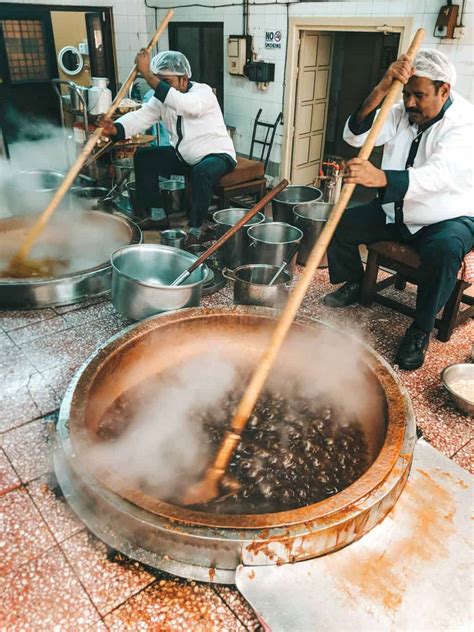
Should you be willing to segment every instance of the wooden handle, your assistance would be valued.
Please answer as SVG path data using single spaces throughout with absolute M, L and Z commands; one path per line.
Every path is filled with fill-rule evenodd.
M 227 433 L 211 467 L 223 476 L 238 442 L 236 438 L 240 436 L 255 405 L 272 367 L 316 271 L 355 188 L 355 184 L 345 184 L 342 189 L 341 194 L 308 258 L 304 272 L 294 288 L 277 324 L 268 347 L 264 352 L 253 374 L 240 402 Z M 370 155 L 378 135 L 384 124 L 390 109 L 398 96 L 402 83 L 395 79 L 388 93 L 373 126 L 358 155 L 366 160 Z M 419 29 L 416 34 L 407 53 L 408 57 L 413 60 L 424 36 L 424 29 Z
M 234 235 L 259 212 L 262 208 L 285 188 L 288 184 L 287 180 L 283 179 L 278 185 L 269 192 L 233 226 L 227 231 L 207 250 L 186 270 L 191 273 L 218 250 L 224 243 Z
M 33 244 L 44 228 L 48 221 L 79 173 L 82 167 L 102 134 L 102 128 L 97 128 L 89 138 L 83 149 L 53 197 L 50 203 L 40 216 L 32 228 L 23 241 L 14 259 L 19 260 L 24 260 L 27 256 Z M 104 116 L 108 118 L 112 116 L 121 101 L 127 92 L 131 84 L 135 79 L 138 73 L 136 63 Z M 152 38 L 147 46 L 149 52 L 156 44 L 159 38 L 167 26 L 173 15 L 173 10 L 169 10 Z

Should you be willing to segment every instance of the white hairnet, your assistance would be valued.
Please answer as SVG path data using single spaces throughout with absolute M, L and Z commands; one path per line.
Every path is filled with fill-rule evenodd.
M 150 65 L 151 70 L 154 74 L 183 76 L 185 75 L 190 78 L 192 74 L 190 64 L 186 57 L 179 51 L 162 51 L 152 58 Z
M 436 81 L 441 81 L 449 83 L 452 87 L 455 84 L 457 76 L 456 70 L 452 61 L 443 53 L 433 48 L 420 50 L 416 56 L 413 65 L 415 70 L 414 74 L 420 77 L 424 77 Z

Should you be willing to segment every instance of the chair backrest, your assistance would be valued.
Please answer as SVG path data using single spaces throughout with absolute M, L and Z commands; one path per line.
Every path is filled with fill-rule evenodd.
M 254 146 L 260 144 L 261 148 L 260 156 L 255 158 L 264 164 L 264 169 L 266 170 L 268 163 L 276 132 L 276 129 L 283 117 L 281 111 L 278 115 L 274 123 L 268 123 L 260 121 L 260 116 L 262 112 L 262 108 L 260 108 L 255 119 L 252 136 L 249 159 L 254 160 Z M 257 138 L 257 133 L 263 128 L 264 132 L 263 136 L 261 138 Z

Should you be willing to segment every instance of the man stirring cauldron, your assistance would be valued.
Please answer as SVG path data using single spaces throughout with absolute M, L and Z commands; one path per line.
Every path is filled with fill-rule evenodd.
M 403 336 L 395 360 L 401 369 L 412 370 L 422 366 L 437 312 L 444 306 L 453 290 L 463 258 L 474 245 L 473 154 L 473 107 L 457 93 L 450 92 L 457 76 L 453 64 L 444 54 L 434 49 L 419 51 L 412 66 L 406 56 L 391 64 L 381 81 L 372 91 L 358 110 L 348 118 L 343 137 L 352 146 L 361 147 L 377 115 L 377 110 L 395 79 L 404 83 L 403 101 L 393 106 L 376 144 L 384 146 L 382 169 L 378 169 L 368 161 L 357 158 L 348 161 L 345 181 L 377 189 L 379 194 L 371 203 L 346 209 L 328 249 L 329 270 L 331 283 L 344 283 L 339 289 L 325 296 L 324 303 L 331 307 L 342 307 L 358 302 L 362 285 L 363 269 L 358 248 L 360 244 L 389 240 L 410 244 L 418 253 L 421 261 L 419 269 L 415 320 Z
M 171 146 L 140 148 L 135 154 L 134 161 L 137 201 L 139 209 L 147 219 L 139 224 L 143 227 L 164 228 L 169 227 L 169 219 L 165 216 L 160 222 L 153 222 L 151 218 L 152 212 L 161 205 L 158 181 L 159 176 L 187 175 L 191 178 L 192 200 L 189 222 L 188 244 L 196 243 L 205 238 L 201 230 L 212 198 L 213 186 L 222 176 L 234 169 L 236 162 L 235 150 L 225 124 L 216 96 L 208 85 L 190 81 L 191 69 L 189 62 L 182 53 L 174 51 L 162 51 L 150 61 L 150 53 L 142 48 L 135 60 L 140 73 L 154 91 L 154 95 L 140 110 L 126 114 L 113 123 L 110 119 L 102 118 L 99 123 L 104 129 L 104 133 L 115 141 L 130 137 L 146 130 L 161 120 L 169 133 Z

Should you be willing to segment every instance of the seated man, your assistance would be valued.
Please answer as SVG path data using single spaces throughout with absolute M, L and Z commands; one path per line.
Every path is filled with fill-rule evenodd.
M 236 156 L 232 141 L 227 131 L 217 99 L 208 85 L 190 81 L 191 67 L 183 53 L 172 51 L 161 52 L 151 60 L 148 52 L 143 48 L 137 55 L 136 62 L 139 72 L 154 91 L 154 96 L 140 109 L 120 117 L 115 123 L 104 117 L 99 121 L 106 135 L 111 136 L 113 140 L 120 140 L 144 131 L 161 120 L 169 133 L 171 146 L 141 148 L 136 152 L 134 160 L 137 202 L 144 215 L 151 215 L 152 209 L 161 205 L 158 183 L 159 176 L 190 175 L 192 188 L 192 206 L 189 221 L 190 242 L 199 241 L 202 226 L 212 198 L 213 186 L 222 176 L 234 169 L 236 162 Z M 156 228 L 167 227 L 168 223 L 167 219 Z M 148 219 L 141 227 L 151 226 L 152 222 Z
M 341 307 L 357 302 L 361 291 L 363 268 L 359 254 L 359 245 L 384 240 L 392 240 L 412 245 L 420 257 L 415 320 L 407 330 L 396 355 L 395 363 L 405 370 L 418 369 L 423 363 L 436 315 L 444 306 L 453 290 L 463 258 L 473 247 L 474 235 L 473 160 L 473 107 L 457 93 L 450 92 L 457 76 L 453 64 L 444 54 L 433 48 L 419 51 L 412 66 L 405 55 L 391 65 L 385 75 L 356 112 L 349 118 L 344 131 L 344 139 L 353 146 L 362 146 L 377 114 L 376 110 L 396 78 L 404 84 L 403 101 L 393 106 L 376 143 L 384 146 L 382 169 L 377 169 L 368 161 L 357 158 L 348 161 L 345 181 L 377 189 L 379 194 L 371 203 L 346 209 L 328 250 L 330 281 L 335 284 L 345 282 L 341 287 L 324 298 L 324 303 L 331 307 Z

